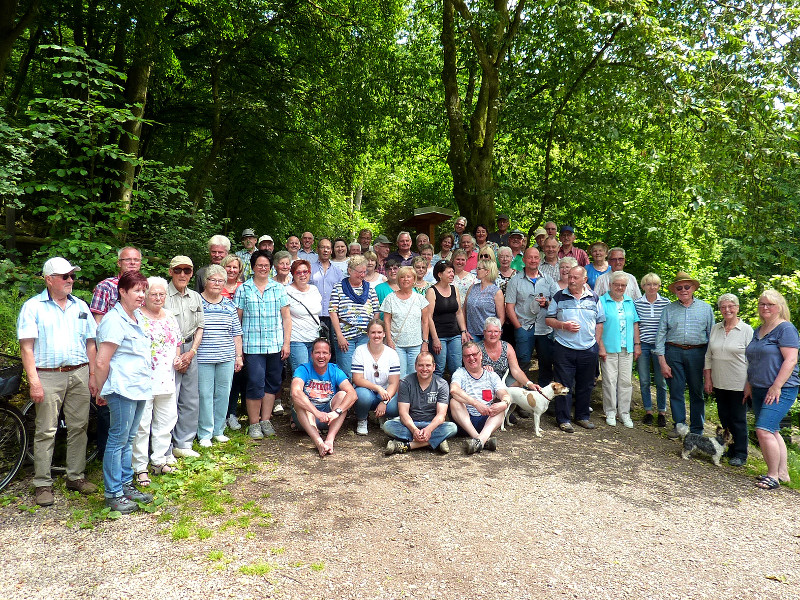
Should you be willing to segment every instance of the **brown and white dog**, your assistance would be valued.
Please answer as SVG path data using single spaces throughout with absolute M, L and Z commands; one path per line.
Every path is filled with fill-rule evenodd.
M 567 394 L 570 389 L 558 382 L 552 382 L 541 389 L 541 392 L 534 391 L 519 387 L 509 387 L 508 390 L 511 400 L 510 406 L 506 409 L 504 421 L 501 427 L 501 431 L 505 431 L 508 424 L 512 408 L 518 407 L 523 410 L 533 413 L 534 425 L 534 430 L 536 437 L 542 437 L 540 422 L 541 415 L 547 411 L 550 402 L 554 397 Z

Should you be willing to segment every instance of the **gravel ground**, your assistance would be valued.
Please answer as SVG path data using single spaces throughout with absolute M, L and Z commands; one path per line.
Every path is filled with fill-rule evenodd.
M 1 599 L 110 598 L 158 599 L 217 598 L 532 598 L 543 599 L 800 598 L 800 494 L 785 488 L 770 493 L 755 488 L 751 474 L 725 466 L 717 468 L 707 459 L 681 460 L 678 442 L 666 439 L 655 427 L 609 428 L 596 415 L 597 430 L 563 434 L 548 415 L 542 419 L 544 438 L 534 438 L 531 419 L 499 435 L 499 451 L 466 457 L 457 439 L 448 457 L 423 451 L 384 458 L 385 437 L 373 423 L 368 438 L 344 431 L 333 456 L 320 460 L 309 439 L 289 432 L 285 418 L 278 422 L 278 439 L 261 442 L 253 454 L 259 469 L 241 476 L 229 489 L 239 505 L 248 500 L 272 514 L 272 525 L 219 529 L 226 517 L 195 515 L 195 519 L 215 532 L 209 539 L 173 540 L 155 515 L 137 514 L 87 530 L 68 525 L 71 504 L 57 493 L 57 505 L 31 514 L 10 505 L 0 509 Z M 239 568 L 260 564 L 265 574 L 245 575 Z M 29 480 L 15 483 L 10 492 L 25 495 Z

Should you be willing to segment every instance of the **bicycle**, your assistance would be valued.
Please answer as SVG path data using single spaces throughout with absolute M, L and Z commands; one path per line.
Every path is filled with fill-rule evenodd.
M 0 490 L 4 489 L 18 473 L 26 456 L 26 452 L 28 445 L 28 437 L 24 418 L 21 412 L 9 403 L 6 398 L 14 395 L 19 391 L 22 373 L 22 365 L 19 358 L 6 355 L 0 355 L 3 361 L 11 364 L 0 368 Z
M 51 471 L 59 473 L 66 471 L 67 433 L 67 427 L 62 407 L 58 418 L 51 467 Z M 86 459 L 87 463 L 95 459 L 98 454 L 96 443 L 97 423 L 97 407 L 94 400 L 90 404 L 90 409 L 87 430 L 87 454 Z M 36 428 L 35 420 L 36 416 L 35 405 L 31 400 L 23 408 L 21 413 L 30 443 L 26 448 L 26 453 L 29 460 L 33 462 L 33 439 Z

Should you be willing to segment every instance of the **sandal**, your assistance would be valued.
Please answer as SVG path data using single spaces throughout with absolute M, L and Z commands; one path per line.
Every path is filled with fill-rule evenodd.
M 148 471 L 142 471 L 135 474 L 137 484 L 142 487 L 148 487 L 151 483 L 151 481 L 147 472 Z
M 765 476 L 755 483 L 756 487 L 766 490 L 772 490 L 776 489 L 780 487 L 780 483 L 776 478 Z
M 161 465 L 154 465 L 156 464 L 151 465 L 151 470 L 154 475 L 160 475 L 173 473 L 175 470 L 174 468 L 165 463 Z

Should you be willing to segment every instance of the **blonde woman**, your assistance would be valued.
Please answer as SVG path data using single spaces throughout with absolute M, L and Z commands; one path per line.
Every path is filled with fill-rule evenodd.
M 386 344 L 397 351 L 400 360 L 401 372 L 401 378 L 414 372 L 414 363 L 418 354 L 422 351 L 429 352 L 429 302 L 424 296 L 414 291 L 414 283 L 417 278 L 413 267 L 401 267 L 398 272 L 398 279 L 399 289 L 385 298 L 381 306 L 386 324 Z
M 466 323 L 468 333 L 472 340 L 477 341 L 483 340 L 484 323 L 488 317 L 497 317 L 502 323 L 505 319 L 505 303 L 503 294 L 496 282 L 498 270 L 494 260 L 486 259 L 479 259 L 476 268 L 478 281 L 467 291 L 463 304 Z

